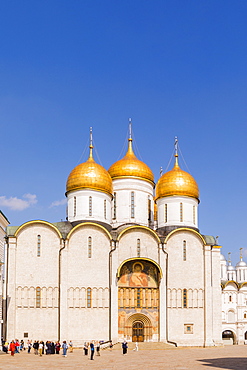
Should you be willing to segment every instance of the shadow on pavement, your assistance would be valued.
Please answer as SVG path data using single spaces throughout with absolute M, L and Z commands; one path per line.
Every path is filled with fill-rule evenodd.
M 243 357 L 230 357 L 228 358 L 222 358 L 208 359 L 204 359 L 198 360 L 196 361 L 204 362 L 204 364 L 201 364 L 207 367 L 217 368 L 231 370 L 242 370 L 247 369 L 247 358 Z

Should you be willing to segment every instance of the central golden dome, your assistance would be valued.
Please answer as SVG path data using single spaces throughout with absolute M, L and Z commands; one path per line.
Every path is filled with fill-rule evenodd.
M 71 172 L 67 180 L 66 189 L 66 193 L 77 190 L 84 189 L 90 189 L 104 192 L 112 195 L 113 191 L 112 184 L 112 180 L 108 172 L 100 165 L 95 162 L 93 158 L 92 151 L 93 147 L 94 146 L 90 145 L 90 153 L 89 157 L 87 161 L 76 166 Z
M 132 138 L 129 138 L 129 143 L 127 152 L 125 156 L 120 160 L 116 162 L 110 167 L 108 171 L 112 179 L 130 177 L 140 178 L 140 179 L 148 181 L 152 183 L 153 185 L 154 181 L 154 176 L 150 168 L 143 162 L 138 159 L 137 158 L 134 153 L 132 147 Z
M 158 181 L 156 187 L 156 200 L 159 198 L 171 196 L 186 196 L 198 199 L 199 201 L 199 191 L 198 186 L 195 180 L 188 172 L 181 170 L 178 163 L 178 156 L 176 153 L 175 158 L 175 163 L 174 168 L 170 171 L 166 172 Z

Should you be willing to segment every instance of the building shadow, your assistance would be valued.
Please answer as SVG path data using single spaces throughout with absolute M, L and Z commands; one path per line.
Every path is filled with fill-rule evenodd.
M 201 364 L 206 367 L 217 368 L 229 370 L 242 370 L 247 369 L 247 358 L 243 357 L 231 357 L 227 358 L 222 358 L 208 359 L 204 359 L 198 360 L 196 361 L 203 362 L 205 363 Z

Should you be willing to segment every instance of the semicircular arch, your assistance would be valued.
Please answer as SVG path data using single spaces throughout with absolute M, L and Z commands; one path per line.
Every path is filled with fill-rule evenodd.
M 205 246 L 206 244 L 206 240 L 204 238 L 200 233 L 193 229 L 184 227 L 180 227 L 182 228 L 178 228 L 171 231 L 166 237 L 164 241 L 165 245 L 166 244 L 171 236 L 176 233 L 182 231 L 188 231 L 193 233 L 199 237 Z
M 40 220 L 32 220 L 34 221 L 29 221 L 21 225 L 15 232 L 14 236 L 17 237 L 20 232 L 25 228 L 31 225 L 38 224 L 46 225 L 47 226 L 51 228 L 57 233 L 60 238 L 62 238 L 62 234 L 60 232 L 57 227 L 50 223 L 46 221 Z
M 106 229 L 101 225 L 91 222 L 82 222 L 84 223 L 77 224 L 69 233 L 67 237 L 68 241 L 69 240 L 71 236 L 74 232 L 80 228 L 82 228 L 88 226 L 93 226 L 100 229 L 101 230 L 107 235 L 110 240 L 112 240 L 112 237 L 108 230 Z
M 163 275 L 162 270 L 159 264 L 153 260 L 149 258 L 141 257 L 135 257 L 124 260 L 119 266 L 117 272 L 117 278 L 121 277 L 120 276 L 121 269 L 125 263 L 132 261 L 140 261 L 140 263 L 143 259 L 143 261 L 147 261 L 153 264 L 157 267 L 158 270 L 160 275 L 160 279 L 161 279 Z
M 137 225 L 133 225 L 126 228 L 120 232 L 117 238 L 117 240 L 118 242 L 125 233 L 130 231 L 134 229 L 139 229 L 144 230 L 151 234 L 157 241 L 159 243 L 160 243 L 160 239 L 155 231 L 145 226 Z

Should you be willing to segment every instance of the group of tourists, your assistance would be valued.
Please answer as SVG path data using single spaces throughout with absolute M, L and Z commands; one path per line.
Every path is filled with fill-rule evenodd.
M 57 342 L 49 341 L 43 342 L 45 341 L 39 341 L 35 340 L 33 343 L 31 339 L 27 341 L 27 346 L 26 348 L 23 339 L 20 343 L 17 339 L 10 342 L 12 343 L 4 342 L 3 345 L 3 351 L 6 353 L 10 352 L 13 357 L 15 353 L 21 353 L 19 352 L 27 349 L 27 353 L 31 353 L 32 348 L 35 355 L 43 356 L 44 354 L 49 355 L 56 354 L 60 354 L 60 350 L 62 350 L 62 355 L 67 358 L 67 350 L 71 353 L 73 352 L 73 345 L 72 341 L 67 342 L 63 340 L 62 345 L 58 340 Z M 84 342 L 83 350 L 85 356 L 89 356 L 90 360 L 94 360 L 94 355 L 100 356 L 100 344 L 104 342 L 97 341 L 93 341 L 89 342 Z M 127 354 L 128 345 L 125 339 L 122 343 L 122 353 Z M 112 340 L 109 344 L 109 349 L 112 350 L 113 346 Z M 134 350 L 138 351 L 138 344 L 136 343 Z
M 63 341 L 61 345 L 59 341 L 55 342 L 47 340 L 45 344 L 44 341 L 39 341 L 35 340 L 32 344 L 32 340 L 28 340 L 27 343 L 27 352 L 31 354 L 32 347 L 35 355 L 37 355 L 41 356 L 45 354 L 48 355 L 56 354 L 60 354 L 60 350 L 62 349 L 62 355 L 67 358 L 67 352 L 68 348 L 72 354 L 73 350 L 73 344 L 71 340 L 68 345 L 66 341 Z M 9 343 L 5 341 L 2 346 L 3 348 L 3 352 L 8 353 L 9 351 L 13 357 L 15 353 L 20 353 L 20 351 L 26 350 L 26 348 L 22 339 L 20 343 L 17 339 L 13 340 Z

